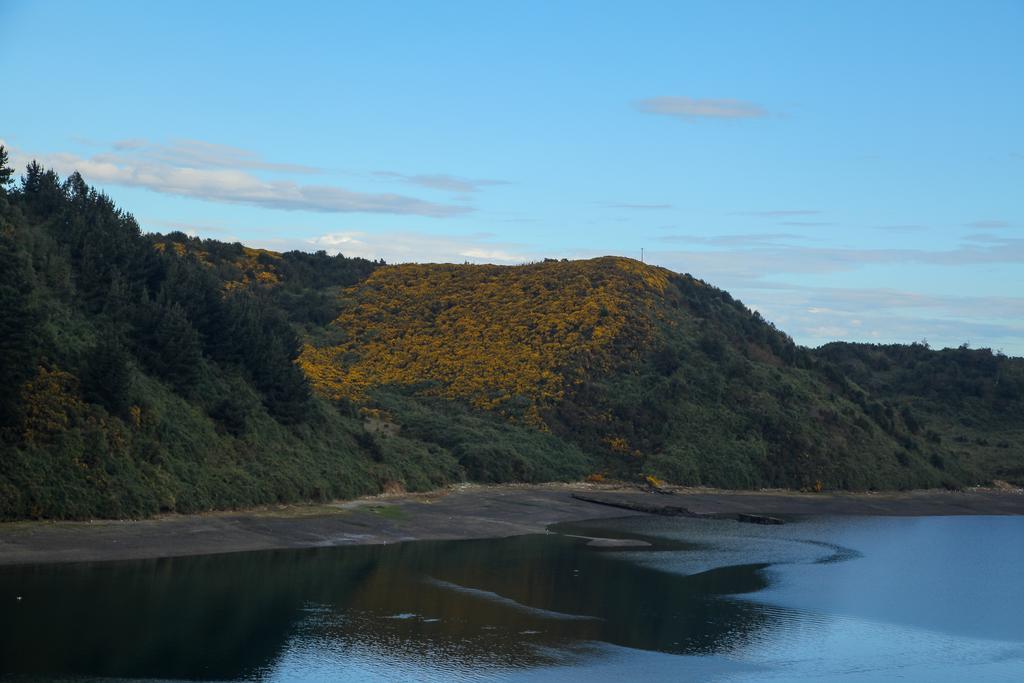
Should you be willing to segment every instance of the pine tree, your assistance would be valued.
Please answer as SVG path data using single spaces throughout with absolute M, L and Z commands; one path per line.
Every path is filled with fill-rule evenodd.
M 300 347 L 298 338 L 284 316 L 269 307 L 251 292 L 246 291 L 232 296 L 228 303 L 225 341 L 228 346 L 231 360 L 243 366 L 256 387 L 264 395 L 264 403 L 270 412 L 281 421 L 292 423 L 301 421 L 308 406 L 310 390 L 305 376 L 295 363 Z
M 136 355 L 151 372 L 171 385 L 180 393 L 186 393 L 195 386 L 201 376 L 203 365 L 203 359 L 199 337 L 181 306 L 176 303 L 147 302 L 141 306 L 136 319 Z
M 11 180 L 14 172 L 13 168 L 8 166 L 9 160 L 8 152 L 4 146 L 0 144 L 0 195 L 4 194 L 8 185 L 12 182 Z
M 42 346 L 41 337 L 42 318 L 32 299 L 33 278 L 27 255 L 17 249 L 15 243 L 7 235 L 0 233 L 0 390 L 0 425 L 12 425 L 18 420 L 19 388 L 34 374 Z
M 37 217 L 47 220 L 55 217 L 64 206 L 66 199 L 64 189 L 56 172 L 52 170 L 45 170 L 37 161 L 32 161 L 27 165 L 25 174 L 22 178 L 22 185 L 20 194 L 28 211 Z
M 128 395 L 131 380 L 130 357 L 120 337 L 113 330 L 108 330 L 101 337 L 88 358 L 82 380 L 83 396 L 88 400 L 102 405 L 112 414 L 123 417 L 127 415 L 130 402 Z

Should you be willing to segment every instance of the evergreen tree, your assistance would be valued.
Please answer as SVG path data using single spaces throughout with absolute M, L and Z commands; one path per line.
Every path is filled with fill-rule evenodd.
M 300 347 L 298 338 L 283 315 L 263 302 L 251 292 L 246 291 L 233 295 L 228 303 L 225 341 L 228 345 L 229 358 L 244 368 L 264 397 L 264 402 L 270 412 L 283 421 L 293 423 L 301 420 L 308 405 L 310 390 L 305 377 L 295 363 Z
M 33 274 L 26 253 L 22 252 L 7 234 L 0 232 L 0 425 L 10 425 L 16 423 L 19 412 L 19 390 L 22 384 L 34 374 L 43 345 L 41 338 L 42 317 L 33 300 Z
M 83 396 L 89 401 L 101 404 L 112 414 L 122 417 L 127 415 L 129 404 L 128 392 L 131 380 L 130 357 L 121 339 L 115 332 L 108 330 L 103 335 L 88 357 L 82 379 Z
M 44 220 L 50 220 L 64 207 L 67 198 L 57 173 L 52 170 L 44 169 L 37 161 L 32 161 L 27 165 L 25 174 L 22 178 L 22 184 L 20 192 L 25 207 L 29 213 Z
M 8 152 L 4 146 L 0 144 L 0 195 L 5 193 L 8 185 L 12 182 L 11 179 L 14 172 L 12 168 L 8 166 L 9 160 L 9 156 Z
M 203 361 L 199 337 L 181 306 L 176 303 L 166 303 L 148 302 L 142 306 L 136 321 L 136 335 L 135 354 L 151 372 L 171 385 L 180 393 L 185 394 L 196 385 L 202 373 Z

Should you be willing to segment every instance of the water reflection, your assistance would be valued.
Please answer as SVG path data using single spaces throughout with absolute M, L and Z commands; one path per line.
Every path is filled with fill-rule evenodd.
M 255 553 L 148 561 L 0 569 L 0 676 L 306 680 L 374 679 L 450 681 L 484 677 L 532 681 L 598 679 L 762 681 L 803 679 L 878 680 L 1020 680 L 1024 665 L 1024 585 L 1018 580 L 1024 561 L 1024 518 L 812 518 L 777 528 L 720 521 L 636 517 L 553 527 L 558 533 L 507 539 Z M 588 546 L 588 535 L 648 541 L 650 548 L 607 549 Z
M 675 575 L 626 561 L 623 554 L 586 547 L 586 539 L 553 534 L 496 540 L 408 543 L 399 545 L 268 552 L 130 562 L 7 568 L 0 573 L 0 670 L 6 673 L 43 675 L 228 679 L 261 677 L 304 650 L 316 653 L 321 666 L 333 657 L 401 664 L 410 675 L 441 666 L 450 671 L 481 671 L 557 664 L 574 645 L 593 641 L 676 654 L 708 654 L 738 645 L 785 614 L 726 596 L 760 590 L 766 585 L 760 564 L 725 567 L 693 576 Z M 693 546 L 652 538 L 654 554 Z

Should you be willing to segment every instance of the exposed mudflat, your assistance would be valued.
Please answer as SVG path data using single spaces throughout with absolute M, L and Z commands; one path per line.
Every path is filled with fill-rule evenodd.
M 573 491 L 599 491 L 602 498 L 620 499 L 643 504 L 682 506 L 697 514 L 810 515 L 1024 515 L 1024 495 L 1019 491 L 923 491 L 867 494 L 843 493 L 809 494 L 782 491 L 740 492 L 679 489 L 672 496 L 604 485 L 462 486 L 434 493 L 381 496 L 331 504 L 286 506 L 246 511 L 163 516 L 145 520 L 106 520 L 86 522 L 17 522 L 0 524 L 0 565 L 134 559 L 286 548 L 392 543 L 412 540 L 485 538 L 541 533 L 553 523 L 644 514 L 571 498 Z

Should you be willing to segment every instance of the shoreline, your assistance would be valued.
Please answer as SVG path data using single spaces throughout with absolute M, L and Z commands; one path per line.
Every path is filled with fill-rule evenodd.
M 0 523 L 0 566 L 147 559 L 264 550 L 394 543 L 417 540 L 453 540 L 495 538 L 543 532 L 554 523 L 642 515 L 646 513 L 596 504 L 571 497 L 574 492 L 588 492 L 632 503 L 682 506 L 699 515 L 773 515 L 784 516 L 835 515 L 918 516 L 953 515 L 1024 515 L 1024 493 L 1020 490 L 916 491 L 880 493 L 803 493 L 788 491 L 727 491 L 675 488 L 671 497 L 631 487 L 577 483 L 529 485 L 463 485 L 430 493 L 382 495 L 335 503 L 294 505 L 243 511 L 211 512 L 188 515 L 166 515 L 146 520 L 26 521 Z

